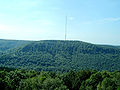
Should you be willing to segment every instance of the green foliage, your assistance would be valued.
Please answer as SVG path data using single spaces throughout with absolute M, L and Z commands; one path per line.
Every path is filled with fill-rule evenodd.
M 116 70 L 120 71 L 120 48 L 113 46 L 106 46 L 96 45 L 79 41 L 61 41 L 55 40 L 57 41 L 52 40 L 50 41 L 45 40 L 47 41 L 34 41 L 30 43 L 31 42 L 21 41 L 13 41 L 18 43 L 13 43 L 9 45 L 9 42 L 14 42 L 12 41 L 6 41 L 6 44 L 5 45 L 1 43 L 2 47 L 5 46 L 7 51 L 3 53 L 3 51 L 0 55 L 0 66 L 5 67 L 22 68 L 41 71 L 56 71 L 65 72 L 71 70 L 69 69 L 80 70 L 85 70 L 89 68 L 90 69 L 94 69 L 102 71 L 103 70 L 107 70 L 112 71 Z M 6 46 L 7 44 L 10 47 L 8 51 L 7 47 Z M 22 43 L 17 47 L 15 47 L 20 43 Z M 11 48 L 14 48 L 14 49 L 11 50 Z M 20 46 L 22 47 L 18 48 Z
M 0 39 L 0 52 L 3 51 L 1 52 L 5 51 L 15 48 L 20 47 L 29 43 L 30 43 L 30 41 L 16 40 L 8 40 Z
M 90 77 L 91 73 L 89 70 L 85 71 L 75 72 L 71 70 L 71 71 L 65 74 L 62 79 L 63 79 L 64 84 L 71 90 L 78 90 L 80 87 L 83 81 L 84 81 Z
M 71 71 L 65 73 L 47 72 L 44 71 L 40 72 L 36 71 L 20 70 L 9 71 L 1 70 L 0 73 L 0 90 L 119 90 L 120 88 L 120 72 L 114 72 L 102 71 L 102 72 L 90 70 L 85 70 L 75 71 L 71 70 Z M 108 73 L 109 75 L 109 76 L 107 75 Z
M 120 48 L 118 47 L 113 46 L 97 45 L 92 44 L 78 41 L 35 41 L 30 42 L 28 41 L 12 41 L 0 40 L 0 90 L 120 90 Z M 88 68 L 93 69 L 95 70 L 88 70 Z M 20 68 L 16 70 L 15 68 Z M 108 72 L 110 71 L 115 71 L 113 72 Z M 8 68 L 8 67 L 12 67 L 13 68 Z M 103 70 L 108 70 L 106 71 Z
M 104 90 L 116 90 L 116 85 L 114 80 L 110 78 L 106 78 L 102 81 L 101 88 Z

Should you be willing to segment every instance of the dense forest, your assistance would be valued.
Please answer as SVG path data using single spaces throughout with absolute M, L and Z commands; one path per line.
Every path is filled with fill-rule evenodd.
M 0 39 L 0 52 L 3 52 L 8 50 L 17 48 L 23 46 L 21 45 L 25 45 L 31 42 L 32 41 L 28 41 L 18 40 L 8 40 Z
M 1 49 L 0 56 L 0 66 L 3 67 L 8 67 L 22 69 L 22 68 L 31 70 L 44 71 L 57 71 L 66 72 L 70 70 L 70 69 L 75 70 L 83 70 L 92 69 L 102 71 L 102 70 L 115 71 L 115 70 L 120 71 L 120 48 L 119 46 L 101 45 L 97 45 L 80 41 L 70 41 L 52 40 L 34 41 L 22 41 L 0 40 L 0 51 Z
M 120 90 L 120 46 L 102 45 L 98 45 L 84 42 L 80 41 L 68 41 L 54 40 L 32 41 L 10 40 L 0 40 L 0 90 Z
M 47 71 L 49 72 L 41 71 L 37 71 L 29 70 L 31 71 L 25 70 L 19 70 L 7 68 L 0 68 L 0 90 L 120 90 L 120 72 L 115 71 L 115 72 L 102 71 L 102 72 L 94 70 L 83 70 L 77 71 L 71 70 L 68 72 L 63 73 L 59 72 L 53 72 Z

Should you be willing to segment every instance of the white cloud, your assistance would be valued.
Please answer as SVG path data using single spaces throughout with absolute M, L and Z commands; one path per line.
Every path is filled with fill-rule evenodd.
M 101 24 L 114 22 L 120 21 L 120 17 L 115 17 L 117 18 L 112 17 L 110 18 L 105 18 L 98 20 L 89 21 L 81 22 L 83 24 Z
M 113 18 L 104 18 L 103 21 L 105 22 L 109 22 L 120 21 L 120 17 L 115 18 L 111 17 Z
M 69 19 L 67 20 L 71 20 L 71 21 L 75 19 L 76 18 L 71 16 L 67 18 Z

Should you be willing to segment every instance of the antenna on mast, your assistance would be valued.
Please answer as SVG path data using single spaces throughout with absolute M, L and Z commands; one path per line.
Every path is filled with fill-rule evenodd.
M 65 28 L 65 41 L 67 38 L 67 21 L 68 23 L 67 19 L 67 15 L 66 17 Z

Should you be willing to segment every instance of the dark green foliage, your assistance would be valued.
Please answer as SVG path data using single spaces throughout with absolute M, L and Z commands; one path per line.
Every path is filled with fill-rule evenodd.
M 3 80 L 7 77 L 4 77 L 9 73 L 4 70 L 0 70 L 0 89 L 3 90 L 5 87 L 6 86 L 6 82 Z
M 71 70 L 71 71 L 65 74 L 62 79 L 63 79 L 64 84 L 71 90 L 78 90 L 80 87 L 83 81 L 84 81 L 90 77 L 91 73 L 92 72 L 88 70 L 86 71 L 75 72 Z
M 97 89 L 97 86 L 99 83 L 100 82 L 103 80 L 102 76 L 100 72 L 96 72 L 98 73 L 92 74 L 90 78 L 86 80 L 86 88 L 92 88 L 90 89 L 95 90 L 96 87 Z
M 33 71 L 23 70 L 19 70 L 9 71 L 1 70 L 0 73 L 0 90 L 119 90 L 120 88 L 120 72 L 114 72 L 102 71 L 102 72 L 90 70 L 74 71 L 72 70 L 68 72 L 62 73 L 50 72 L 46 72 L 42 71 L 42 72 Z
M 9 72 L 10 71 L 14 71 L 16 69 L 14 68 L 3 67 L 0 67 L 0 71 L 4 70 Z
M 63 72 L 68 71 L 71 69 L 77 70 L 84 69 L 84 70 L 90 68 L 90 69 L 103 70 L 107 70 L 112 71 L 116 70 L 120 71 L 120 50 L 119 48 L 114 46 L 110 46 L 96 45 L 79 41 L 61 41 L 55 40 L 57 41 L 51 40 L 52 41 L 47 40 L 49 41 L 33 41 L 30 43 L 31 42 L 21 41 L 22 42 L 16 40 L 17 44 L 16 43 L 9 46 L 10 47 L 14 45 L 14 49 L 18 44 L 19 43 L 17 42 L 22 43 L 18 46 L 22 45 L 21 47 L 17 49 L 7 50 L 6 53 L 2 54 L 1 52 L 0 57 L 0 66 L 4 67 L 23 68 L 28 69 L 32 69 L 40 71 L 44 70 L 45 71 L 59 71 Z M 7 42 L 11 42 L 13 41 L 9 41 Z M 6 43 L 5 47 L 7 45 Z M 1 44 L 2 46 L 2 43 Z M 4 44 L 3 45 L 4 47 Z M 26 44 L 28 45 L 25 45 Z

